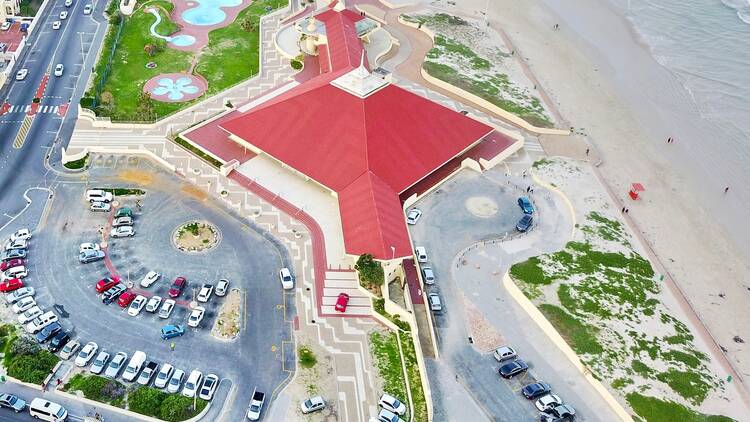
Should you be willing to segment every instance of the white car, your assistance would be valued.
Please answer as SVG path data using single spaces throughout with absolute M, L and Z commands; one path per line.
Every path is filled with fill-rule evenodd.
M 128 358 L 127 354 L 123 352 L 118 352 L 112 359 L 108 365 L 105 371 L 104 376 L 112 379 L 116 378 L 119 373 L 125 364 Z
M 15 77 L 16 81 L 21 81 L 25 79 L 25 78 L 28 74 L 28 69 L 22 69 L 17 72 Z
M 86 197 L 87 201 L 92 202 L 106 202 L 108 203 L 113 201 L 114 197 L 113 193 L 111 192 L 100 189 L 90 189 L 86 191 Z
M 145 306 L 147 301 L 146 297 L 141 295 L 137 295 L 137 296 L 130 305 L 127 312 L 131 316 L 137 316 Z
M 112 223 L 113 227 L 126 226 L 131 226 L 133 225 L 133 221 L 132 217 L 126 216 L 122 216 L 117 218 Z
M 290 271 L 288 268 L 284 267 L 279 271 L 279 275 L 283 290 L 289 290 L 294 288 L 294 281 Z
M 67 8 L 68 7 L 72 6 L 73 2 L 72 0 L 65 0 L 64 4 Z
M 61 21 L 54 21 L 52 25 L 52 29 L 55 30 L 59 30 L 61 26 Z
M 86 15 L 90 15 L 92 11 L 92 5 L 88 4 L 86 4 L 83 10 L 83 14 Z
M 176 369 L 171 377 L 167 386 L 167 393 L 176 393 L 180 390 L 185 374 L 185 372 L 179 369 Z
M 200 302 L 204 303 L 208 301 L 210 297 L 213 292 L 214 286 L 209 284 L 203 284 L 197 296 L 197 301 Z
M 171 314 L 174 308 L 176 302 L 172 299 L 166 299 L 163 304 L 162 304 L 158 314 L 159 318 L 166 319 L 167 317 L 168 319 Z
M 221 297 L 225 296 L 228 291 L 229 287 L 229 281 L 226 279 L 220 279 L 216 286 L 215 293 L 216 295 Z
M 58 63 L 55 67 L 54 71 L 54 75 L 58 77 L 63 75 L 64 69 L 64 65 L 60 63 Z
M 381 409 L 381 410 L 378 415 L 378 421 L 387 422 L 403 422 L 403 420 L 399 418 L 396 414 L 386 409 Z
M 110 357 L 110 353 L 105 351 L 101 351 L 96 357 L 90 368 L 90 371 L 95 374 L 101 374 L 105 367 Z
M 81 243 L 79 249 L 79 254 L 87 250 L 98 251 L 100 250 L 100 246 L 96 243 L 87 242 L 85 243 Z
M 155 313 L 159 308 L 160 303 L 161 305 L 162 300 L 163 299 L 159 296 L 152 296 L 148 301 L 148 302 L 145 309 L 147 312 Z
M 60 358 L 66 360 L 73 356 L 77 352 L 80 347 L 80 343 L 76 340 L 71 340 L 63 347 L 60 353 Z
M 135 232 L 132 226 L 121 226 L 112 229 L 110 235 L 113 238 L 117 238 L 130 237 L 134 236 Z
M 204 400 L 210 401 L 214 394 L 219 383 L 219 379 L 217 375 L 213 374 L 207 374 L 200 389 L 198 397 Z
M 29 240 L 32 236 L 31 232 L 27 228 L 24 228 L 17 230 L 10 238 L 11 241 L 14 241 L 18 239 Z
M 201 372 L 197 370 L 193 370 L 190 374 L 184 386 L 181 394 L 186 397 L 194 397 L 200 385 L 202 384 L 203 376 Z
M 407 219 L 406 220 L 409 225 L 415 225 L 418 221 L 422 215 L 422 211 L 416 208 L 412 208 L 407 215 Z
M 8 303 L 13 304 L 27 297 L 34 296 L 35 292 L 34 287 L 24 287 L 19 289 L 18 289 L 13 292 L 6 295 L 5 298 Z
M 21 299 L 14 304 L 11 309 L 14 313 L 18 314 L 24 312 L 33 307 L 37 305 L 33 297 L 28 296 Z
M 25 328 L 26 332 L 31 334 L 35 334 L 41 330 L 45 327 L 50 324 L 58 321 L 57 315 L 53 312 L 49 311 L 37 317 L 30 322 L 26 324 Z
M 205 308 L 199 306 L 194 309 L 189 316 L 188 322 L 188 326 L 195 328 L 199 326 L 204 316 L 205 312 Z
M 322 396 L 316 396 L 308 399 L 300 403 L 300 407 L 303 414 L 311 413 L 325 408 L 325 402 Z
M 85 367 L 95 356 L 98 350 L 98 345 L 94 342 L 89 342 L 83 347 L 74 361 L 75 365 L 81 367 Z
M 513 348 L 507 346 L 503 346 L 496 349 L 493 353 L 493 357 L 499 362 L 501 362 L 515 358 L 517 354 Z
M 171 378 L 173 373 L 175 369 L 171 364 L 165 362 L 156 377 L 154 383 L 154 387 L 158 388 L 162 388 L 166 387 Z
M 7 251 L 13 249 L 27 249 L 28 247 L 28 242 L 24 239 L 14 239 L 16 240 L 11 239 L 6 243 L 5 250 Z
M 548 394 L 539 398 L 535 403 L 536 408 L 541 412 L 543 412 L 548 409 L 554 408 L 563 403 L 559 396 L 552 394 Z
M 59 15 L 59 19 L 61 20 L 65 20 L 67 18 L 68 14 L 68 12 L 66 11 L 62 11 Z
M 108 212 L 112 209 L 110 203 L 105 202 L 101 201 L 93 201 L 90 206 L 90 210 L 96 212 L 98 211 L 103 212 Z
M 6 21 L 5 23 L 4 21 L 0 27 L 1 30 L 2 28 L 2 31 L 7 31 L 11 28 L 12 24 L 11 22 Z
M 141 287 L 145 288 L 149 287 L 157 281 L 161 276 L 161 274 L 155 271 L 149 271 L 140 282 Z
M 378 404 L 383 408 L 391 412 L 395 413 L 399 415 L 403 415 L 406 411 L 406 405 L 395 397 L 385 392 L 380 398 Z
M 37 317 L 42 314 L 42 309 L 35 305 L 28 309 L 18 316 L 19 324 L 23 325 L 28 323 Z

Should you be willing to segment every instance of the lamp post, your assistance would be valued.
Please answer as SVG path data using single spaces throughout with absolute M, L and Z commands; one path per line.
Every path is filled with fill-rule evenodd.
M 396 248 L 394 246 L 390 246 L 390 247 L 392 251 L 392 260 L 396 259 L 395 258 L 395 252 Z

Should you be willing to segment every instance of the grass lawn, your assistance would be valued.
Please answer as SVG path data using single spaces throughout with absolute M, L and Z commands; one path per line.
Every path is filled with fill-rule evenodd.
M 79 169 L 83 168 L 86 164 L 88 159 L 88 154 L 86 155 L 80 159 L 63 164 L 65 168 L 72 169 Z
M 404 379 L 398 343 L 398 339 L 395 333 L 391 332 L 384 333 L 375 331 L 369 335 L 371 349 L 376 361 L 379 374 L 384 382 L 384 391 L 398 398 L 408 404 L 407 388 Z M 409 420 L 408 413 L 401 419 Z
M 20 3 L 20 16 L 29 17 L 34 17 L 38 11 L 41 5 L 42 0 L 22 0 Z
M 675 421 L 686 422 L 730 422 L 734 420 L 725 416 L 709 415 L 702 414 L 691 410 L 677 403 L 670 401 L 665 401 L 657 398 L 644 396 L 638 393 L 631 393 L 626 396 L 628 403 L 636 412 L 639 416 L 649 422 L 671 422 Z
M 126 391 L 126 387 L 117 381 L 96 375 L 88 375 L 76 374 L 63 387 L 64 391 L 72 392 L 79 391 L 83 393 L 84 397 L 96 401 L 113 405 L 119 407 L 124 407 L 124 400 Z

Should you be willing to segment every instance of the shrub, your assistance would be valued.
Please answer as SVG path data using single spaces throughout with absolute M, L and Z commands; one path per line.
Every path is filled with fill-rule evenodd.
M 373 256 L 370 254 L 363 254 L 358 259 L 355 268 L 359 273 L 360 281 L 372 285 L 381 286 L 384 282 L 384 271 L 380 263 L 374 260 Z
M 169 395 L 163 402 L 159 410 L 159 415 L 160 419 L 168 421 L 183 421 L 193 417 L 204 409 L 207 403 L 206 401 L 199 399 L 195 402 L 197 408 L 193 409 L 194 400 L 190 398 L 174 394 L 176 395 Z
M 292 60 L 290 64 L 291 64 L 292 69 L 296 70 L 300 70 L 304 67 L 303 66 L 302 62 L 296 60 Z
M 13 357 L 8 368 L 8 375 L 22 381 L 37 384 L 41 384 L 60 359 L 46 350 L 43 350 L 35 354 L 26 354 Z
M 317 362 L 317 359 L 315 355 L 312 350 L 305 346 L 300 346 L 298 349 L 298 354 L 300 366 L 304 368 L 311 368 L 315 366 Z
M 68 169 L 80 169 L 84 167 L 86 163 L 88 158 L 88 154 L 85 155 L 85 156 L 77 160 L 72 161 L 64 164 L 64 167 Z
M 38 353 L 41 349 L 36 341 L 26 336 L 22 336 L 15 340 L 12 345 L 10 351 L 11 355 L 15 356 L 26 355 L 30 355 Z
M 143 386 L 145 387 L 140 387 L 128 394 L 128 409 L 145 415 L 154 416 L 159 416 L 159 411 L 163 401 L 167 398 L 168 394 L 153 388 Z

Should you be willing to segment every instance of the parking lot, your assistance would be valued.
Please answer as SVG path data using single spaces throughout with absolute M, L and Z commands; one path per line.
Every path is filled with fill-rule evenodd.
M 433 286 L 426 286 L 426 293 L 438 292 L 443 303 L 443 312 L 433 314 L 435 329 L 440 355 L 438 360 L 427 359 L 427 367 L 432 384 L 436 418 L 442 417 L 490 420 L 534 421 L 539 419 L 533 401 L 523 397 L 519 391 L 526 385 L 538 381 L 544 381 L 552 385 L 552 392 L 577 409 L 577 420 L 608 420 L 609 410 L 596 401 L 598 397 L 573 366 L 508 294 L 502 283 L 502 276 L 512 264 L 543 253 L 559 249 L 567 242 L 573 223 L 559 197 L 533 184 L 528 178 L 509 176 L 499 169 L 479 174 L 465 170 L 414 205 L 423 211 L 422 219 L 410 229 L 415 246 L 425 246 L 429 265 L 434 270 L 436 281 Z M 508 381 L 500 377 L 497 370 L 502 365 L 491 356 L 495 347 L 512 346 L 529 367 L 529 371 Z M 534 224 L 529 232 L 521 234 L 516 231 L 515 225 L 524 214 L 516 201 L 523 195 L 529 195 L 535 207 Z M 467 395 L 473 398 L 472 404 L 465 401 Z M 525 192 L 530 186 L 535 192 Z
M 57 185 L 53 203 L 34 234 L 29 252 L 29 284 L 37 290 L 36 299 L 43 306 L 56 311 L 64 327 L 83 343 L 93 341 L 112 354 L 124 350 L 130 357 L 136 349 L 145 352 L 148 360 L 154 360 L 160 364 L 167 362 L 188 373 L 194 369 L 217 374 L 222 381 L 214 404 L 220 404 L 230 394 L 225 420 L 241 420 L 254 387 L 271 394 L 289 378 L 294 367 L 294 353 L 291 343 L 291 320 L 294 316 L 293 296 L 285 297 L 280 285 L 277 272 L 287 260 L 286 253 L 273 239 L 205 197 L 199 188 L 183 183 L 179 178 L 144 159 L 99 158 L 87 179 Z M 177 305 L 167 320 L 144 310 L 134 317 L 116 303 L 104 305 L 95 290 L 97 281 L 110 275 L 110 270 L 121 277 L 135 293 L 148 297 L 158 295 L 165 299 L 172 281 L 179 276 L 187 278 L 188 286 L 177 299 Z M 216 284 L 221 277 L 229 280 L 231 289 L 240 290 L 240 335 L 232 340 L 220 340 L 210 333 L 225 298 L 214 295 L 205 303 L 206 313 L 198 328 L 187 328 L 190 302 L 203 283 Z M 90 211 L 83 192 L 94 187 L 140 188 L 146 191 L 144 196 L 117 197 L 114 204 L 133 208 L 135 236 L 117 239 L 106 239 L 110 213 Z M 184 253 L 172 244 L 172 234 L 181 224 L 193 220 L 207 221 L 219 230 L 220 243 L 214 248 L 202 253 Z M 94 242 L 106 247 L 107 260 L 84 264 L 78 262 L 79 245 L 86 242 Z M 164 324 L 179 324 L 188 330 L 183 336 L 168 340 L 161 340 L 160 329 Z M 148 288 L 140 287 L 139 282 L 150 269 L 159 272 L 162 278 Z

